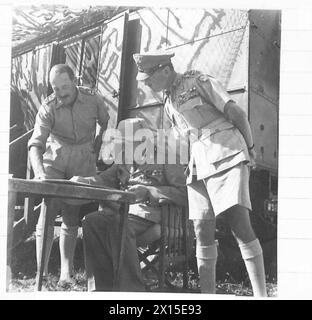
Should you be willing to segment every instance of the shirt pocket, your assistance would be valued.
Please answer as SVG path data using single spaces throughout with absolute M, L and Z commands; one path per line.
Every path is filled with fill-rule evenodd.
M 179 108 L 180 113 L 181 113 L 185 120 L 191 128 L 200 128 L 206 123 L 208 119 L 203 118 L 202 114 L 200 113 L 200 109 L 205 104 L 200 96 L 196 96 L 191 98 L 182 104 Z
M 195 96 L 184 102 L 184 103 L 180 105 L 179 110 L 182 113 L 187 112 L 191 110 L 197 106 L 203 104 L 203 102 L 200 96 Z

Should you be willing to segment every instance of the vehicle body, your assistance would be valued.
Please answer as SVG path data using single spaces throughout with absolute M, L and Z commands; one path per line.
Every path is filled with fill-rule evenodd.
M 73 68 L 78 79 L 78 84 L 96 89 L 102 94 L 109 109 L 110 116 L 109 127 L 113 129 L 122 118 L 141 116 L 147 119 L 153 128 L 169 128 L 169 122 L 163 110 L 163 97 L 161 93 L 156 94 L 143 84 L 136 81 L 136 67 L 132 57 L 132 53 L 161 50 L 175 51 L 175 56 L 172 60 L 176 70 L 181 73 L 193 69 L 202 71 L 218 78 L 233 98 L 247 114 L 252 128 L 257 156 L 257 168 L 251 172 L 250 187 L 253 208 L 252 223 L 262 243 L 270 243 L 270 255 L 276 263 L 278 148 L 279 76 L 280 46 L 280 11 L 262 10 L 162 8 L 158 9 L 150 8 L 121 8 L 114 16 L 104 18 L 100 15 L 95 15 L 86 23 L 78 23 L 68 26 L 62 30 L 21 44 L 13 49 L 12 60 L 12 89 L 11 110 L 15 110 L 11 119 L 19 113 L 23 112 L 23 121 L 11 122 L 11 127 L 17 123 L 23 134 L 28 132 L 33 128 L 37 111 L 44 98 L 52 92 L 48 82 L 48 73 L 52 65 L 59 63 L 67 63 Z M 10 172 L 19 177 L 26 176 L 26 136 L 17 148 L 12 135 L 10 150 Z M 221 221 L 218 226 L 217 236 L 220 244 L 229 248 L 233 245 L 229 232 Z M 24 166 L 15 164 L 16 157 L 23 159 Z

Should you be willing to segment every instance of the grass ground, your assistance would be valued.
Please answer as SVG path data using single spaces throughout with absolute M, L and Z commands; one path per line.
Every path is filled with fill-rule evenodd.
M 33 236 L 13 250 L 12 275 L 12 279 L 10 287 L 10 292 L 30 292 L 34 291 L 36 270 L 35 261 L 35 242 Z M 241 264 L 232 259 L 230 262 L 226 261 L 222 255 L 219 255 L 217 270 L 217 294 L 230 294 L 240 296 L 252 296 L 252 292 L 246 272 Z M 84 268 L 82 242 L 80 237 L 78 240 L 74 261 L 75 269 L 74 277 L 75 281 L 74 285 L 64 288 L 58 287 L 59 270 L 60 262 L 58 246 L 58 237 L 54 241 L 49 264 L 49 275 L 44 282 L 43 290 L 54 291 L 86 291 L 87 287 L 86 278 Z M 167 277 L 174 286 L 165 288 L 165 292 L 181 292 L 182 288 L 182 273 L 178 265 L 169 272 Z M 198 275 L 196 271 L 196 264 L 195 259 L 191 259 L 190 264 L 190 270 L 188 276 L 188 284 L 189 288 L 188 292 L 199 292 Z M 271 272 L 267 277 L 267 292 L 270 297 L 277 297 L 277 286 L 275 274 Z M 154 275 L 145 273 L 144 277 L 151 291 L 158 291 L 157 284 Z M 235 268 L 232 267 L 235 263 Z

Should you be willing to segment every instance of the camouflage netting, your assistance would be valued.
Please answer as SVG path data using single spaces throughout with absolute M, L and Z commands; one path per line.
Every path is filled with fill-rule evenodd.
M 84 6 L 73 8 L 63 5 L 46 5 L 31 6 L 21 6 L 15 7 L 13 11 L 12 32 L 12 44 L 13 50 L 18 51 L 19 48 L 24 47 L 27 43 L 31 44 L 36 43 L 45 42 L 60 38 L 75 31 L 76 30 L 110 18 L 120 12 L 125 10 L 126 8 L 122 7 L 104 6 Z

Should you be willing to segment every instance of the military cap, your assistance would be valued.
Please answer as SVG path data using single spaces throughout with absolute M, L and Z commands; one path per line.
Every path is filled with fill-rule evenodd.
M 171 63 L 171 59 L 174 55 L 174 53 L 137 53 L 133 55 L 134 59 L 138 69 L 138 73 L 136 79 L 140 81 L 142 81 L 148 79 L 154 72 L 160 68 L 168 65 Z

